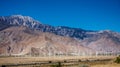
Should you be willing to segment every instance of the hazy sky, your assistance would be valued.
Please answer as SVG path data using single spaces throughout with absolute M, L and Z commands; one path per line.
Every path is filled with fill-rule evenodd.
M 105 30 L 107 29 L 120 32 L 120 0 L 0 0 L 0 16 L 5 16 L 9 15 L 18 14 L 30 16 L 37 20 L 39 20 L 41 23 L 46 24 L 57 26 L 67 26 L 72 27 L 81 28 L 89 30 Z

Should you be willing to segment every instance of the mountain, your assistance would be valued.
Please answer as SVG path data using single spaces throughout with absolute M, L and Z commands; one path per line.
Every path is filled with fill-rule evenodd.
M 120 49 L 120 34 L 118 33 L 107 30 L 103 31 L 100 31 L 95 34 L 91 36 L 90 36 L 82 41 L 82 42 L 86 44 L 83 45 L 90 47 L 88 48 L 91 48 L 97 51 L 101 51 L 114 52 L 119 52 L 120 51 L 119 47 Z
M 49 55 L 53 55 L 53 53 L 57 55 L 58 53 L 62 54 L 66 54 L 66 52 L 69 54 L 71 54 L 75 52 L 75 51 L 79 52 L 78 51 L 87 53 L 87 51 L 91 51 L 92 53 L 92 49 L 91 49 L 80 44 L 80 42 L 74 39 L 67 37 L 60 36 L 46 32 L 41 32 L 36 30 L 32 30 L 23 26 L 12 26 L 12 27 L 5 29 L 1 31 L 0 32 L 0 53 L 3 54 L 5 53 L 6 55 L 13 54 L 20 54 L 18 55 L 30 54 L 32 51 L 32 54 L 38 55 L 39 54 L 43 56 L 44 55 L 48 55 L 50 51 L 51 54 Z
M 29 54 L 44 55 L 51 55 L 56 54 L 54 55 L 63 54 L 65 55 L 66 53 L 69 55 L 77 55 L 75 54 L 83 55 L 83 53 L 88 54 L 92 54 L 96 52 L 104 52 L 119 53 L 120 51 L 120 33 L 115 32 L 107 30 L 100 31 L 96 31 L 86 30 L 78 28 L 72 28 L 63 26 L 59 26 L 55 27 L 50 25 L 40 23 L 39 21 L 35 20 L 32 18 L 28 16 L 17 15 L 14 15 L 10 16 L 1 16 L 0 19 L 0 54 L 15 54 L 22 55 Z
M 7 24 L 11 25 L 20 26 L 25 26 L 31 28 L 29 29 L 34 29 L 39 30 L 43 32 L 49 32 L 53 33 L 57 35 L 64 36 L 72 37 L 80 39 L 82 39 L 87 36 L 83 35 L 85 34 L 86 30 L 81 29 L 77 28 L 73 28 L 62 26 L 54 27 L 49 25 L 43 24 L 42 24 L 38 21 L 37 21 L 32 18 L 28 16 L 17 15 L 13 15 L 11 16 L 4 16 L 0 17 L 0 23 L 3 23 L 3 21 L 5 25 L 6 24 L 7 26 Z

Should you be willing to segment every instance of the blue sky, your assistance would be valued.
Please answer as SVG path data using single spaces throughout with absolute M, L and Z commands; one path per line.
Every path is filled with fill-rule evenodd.
M 18 14 L 30 16 L 44 24 L 47 24 L 55 26 L 66 26 L 78 28 L 81 28 L 89 30 L 105 30 L 107 29 L 120 32 L 120 0 L 0 0 L 0 16 L 4 16 Z

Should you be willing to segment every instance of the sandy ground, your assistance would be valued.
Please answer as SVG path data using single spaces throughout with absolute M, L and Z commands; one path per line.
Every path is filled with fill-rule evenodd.
M 120 64 L 108 64 L 104 65 L 100 64 L 101 65 L 94 65 L 90 67 L 120 67 Z
M 59 57 L 0 57 L 0 64 L 12 64 L 25 63 L 39 62 L 43 61 L 41 62 L 48 61 L 58 61 L 71 60 L 84 60 L 82 61 L 87 60 L 95 60 L 100 59 L 98 60 L 107 59 L 113 59 L 117 56 L 63 56 Z
M 81 65 L 88 65 L 90 67 L 120 67 L 120 64 L 117 64 L 113 62 L 113 60 L 117 57 L 115 56 L 63 56 L 59 57 L 0 57 L 0 65 L 4 65 L 15 64 L 27 64 L 39 62 L 49 62 L 50 61 L 55 62 L 62 61 L 60 62 L 67 61 L 78 61 L 79 60 L 84 61 L 89 60 L 90 61 L 95 60 L 99 60 L 112 59 L 112 61 L 100 61 L 90 62 L 79 62 L 79 64 L 78 65 L 64 66 L 67 67 L 81 67 Z M 43 65 L 43 66 L 40 67 L 49 67 L 51 66 L 47 66 Z M 26 67 L 25 65 L 24 67 Z M 28 67 L 30 67 L 29 65 Z M 64 67 L 63 65 L 62 67 Z

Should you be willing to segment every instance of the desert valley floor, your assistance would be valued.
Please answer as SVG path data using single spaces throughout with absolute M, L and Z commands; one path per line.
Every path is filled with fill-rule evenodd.
M 27 57 L 0 57 L 0 63 L 1 67 L 118 67 L 120 66 L 120 64 L 118 64 L 114 63 L 114 61 L 116 57 L 117 56 L 67 56 L 51 57 L 29 57 L 25 56 Z M 60 66 L 59 65 L 60 63 Z

